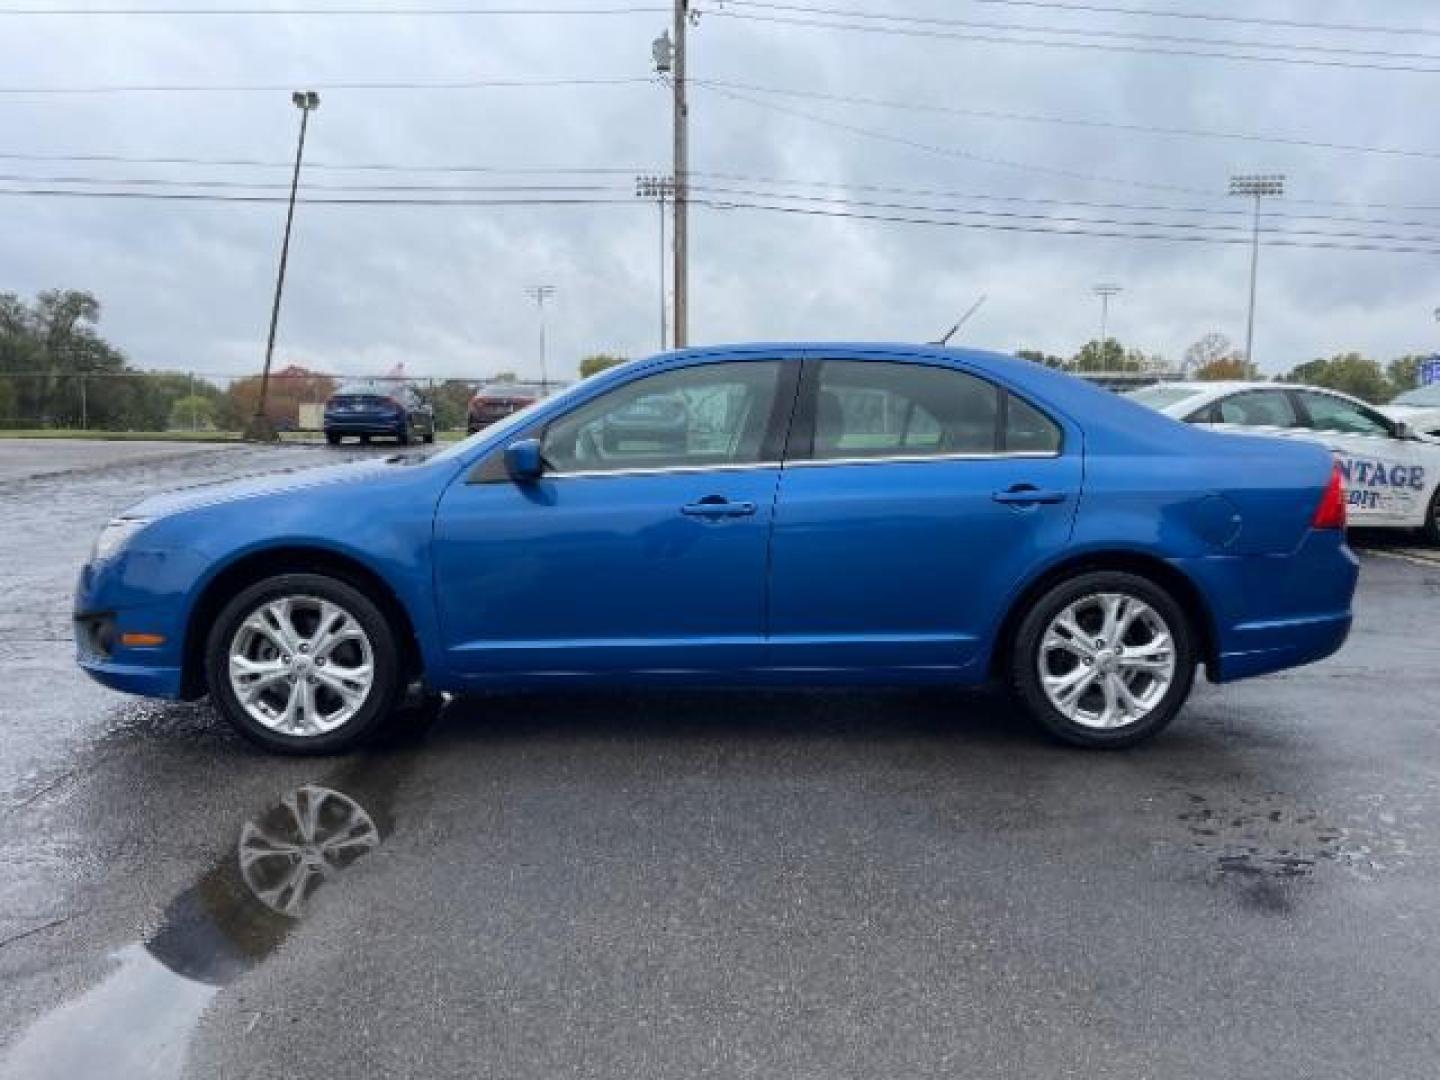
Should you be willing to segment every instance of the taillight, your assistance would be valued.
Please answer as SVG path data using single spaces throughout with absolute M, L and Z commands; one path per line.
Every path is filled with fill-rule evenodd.
M 1341 471 L 1338 463 L 1333 466 L 1330 479 L 1312 520 L 1312 529 L 1345 529 L 1347 520 L 1345 490 Z

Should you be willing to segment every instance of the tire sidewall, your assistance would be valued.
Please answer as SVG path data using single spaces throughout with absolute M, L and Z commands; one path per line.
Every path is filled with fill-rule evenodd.
M 231 725 L 245 737 L 267 749 L 293 754 L 324 754 L 350 750 L 375 734 L 392 712 L 401 686 L 399 652 L 394 635 L 382 612 L 363 592 L 345 581 L 319 574 L 285 574 L 270 577 L 245 588 L 224 606 L 209 630 L 205 652 L 205 670 L 212 701 Z M 374 676 L 369 699 L 353 717 L 334 731 L 314 736 L 294 736 L 271 730 L 250 717 L 235 695 L 229 679 L 229 648 L 241 622 L 263 603 L 286 596 L 311 596 L 330 601 L 344 608 L 362 626 L 370 641 Z
M 1424 541 L 1433 546 L 1440 546 L 1440 486 L 1437 486 L 1426 509 L 1426 518 L 1420 529 L 1420 534 Z
M 1195 636 L 1188 616 L 1168 592 L 1147 578 L 1120 571 L 1092 571 L 1058 583 L 1038 598 L 1024 617 L 1017 632 L 1011 659 L 1011 684 L 1033 719 L 1050 735 L 1070 744 L 1091 748 L 1118 748 L 1132 745 L 1153 736 L 1167 726 L 1187 700 L 1193 684 L 1197 662 Z M 1145 602 L 1165 621 L 1174 643 L 1176 661 L 1175 676 L 1163 699 L 1143 720 L 1112 732 L 1082 726 L 1060 712 L 1050 701 L 1039 681 L 1038 663 L 1041 640 L 1052 619 L 1075 600 L 1099 593 L 1121 593 Z

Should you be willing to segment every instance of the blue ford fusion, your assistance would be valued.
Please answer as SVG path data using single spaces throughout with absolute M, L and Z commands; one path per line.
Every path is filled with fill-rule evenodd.
M 1183 705 L 1200 664 L 1213 681 L 1230 681 L 1316 661 L 1338 650 L 1349 631 L 1358 564 L 1344 541 L 1344 491 L 1325 448 L 1284 439 L 1236 438 L 1184 425 L 1063 374 L 1002 356 L 924 346 L 815 345 L 696 349 L 623 365 L 520 412 L 427 459 L 389 458 L 192 489 L 143 501 L 106 526 L 77 586 L 76 623 L 80 665 L 103 684 L 137 694 L 188 699 L 207 694 L 245 736 L 280 752 L 330 752 L 353 746 L 378 730 L 406 694 L 602 684 L 1008 684 L 1025 710 L 1051 735 L 1084 746 L 1127 746 L 1162 729 Z

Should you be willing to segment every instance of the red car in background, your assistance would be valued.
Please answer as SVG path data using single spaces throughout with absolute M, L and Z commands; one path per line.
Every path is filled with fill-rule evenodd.
M 545 389 L 537 384 L 512 382 L 482 386 L 470 400 L 467 411 L 467 432 L 472 434 L 532 404 L 545 395 Z

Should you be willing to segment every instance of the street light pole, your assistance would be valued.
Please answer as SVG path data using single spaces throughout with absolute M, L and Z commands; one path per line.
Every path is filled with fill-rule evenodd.
M 1231 176 L 1230 195 L 1253 196 L 1254 202 L 1251 260 L 1245 355 L 1247 364 L 1253 364 L 1253 343 L 1258 265 L 1261 201 L 1263 197 L 1278 197 L 1284 194 L 1285 175 L 1281 174 Z
M 690 14 L 690 0 L 674 0 L 673 125 L 673 157 L 675 231 L 674 242 L 674 314 L 673 325 L 674 341 L 677 348 L 685 348 L 688 343 L 688 105 L 686 93 L 686 35 Z
M 555 295 L 556 290 L 553 285 L 542 284 L 529 287 L 525 290 L 527 295 L 536 301 L 539 315 L 540 368 L 542 396 L 548 393 L 545 308 L 546 301 Z
M 1107 337 L 1108 333 L 1108 309 L 1110 298 L 1122 292 L 1123 288 L 1115 284 L 1104 283 L 1093 286 L 1092 292 L 1101 298 L 1101 307 L 1099 347 L 1099 355 L 1103 371 L 1104 369 Z
M 659 300 L 660 351 L 667 349 L 667 329 L 666 274 L 665 270 L 666 250 L 665 207 L 667 199 L 674 195 L 675 186 L 673 178 L 648 175 L 636 177 L 636 193 L 638 197 L 656 199 L 659 210 Z
M 269 380 L 281 301 L 288 259 L 288 253 L 309 114 L 320 106 L 319 95 L 312 91 L 297 91 L 292 94 L 292 103 L 301 110 L 301 119 L 293 174 L 268 334 L 266 350 L 256 411 L 245 433 L 249 440 L 274 442 L 278 437 L 276 430 L 266 413 Z

